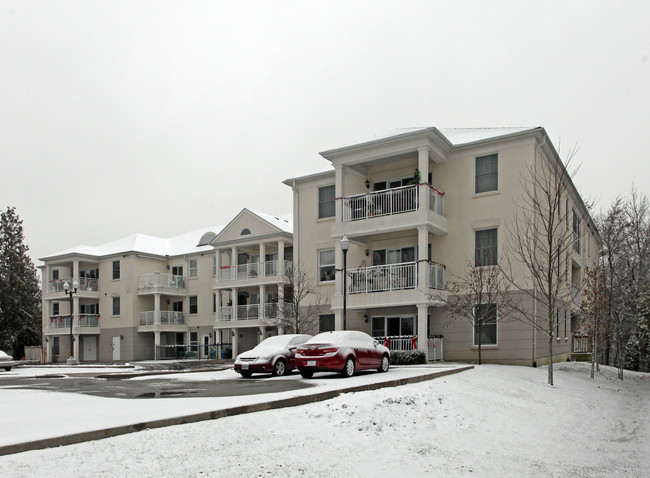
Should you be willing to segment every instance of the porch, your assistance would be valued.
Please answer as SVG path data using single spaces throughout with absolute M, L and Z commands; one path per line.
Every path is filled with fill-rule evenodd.
M 158 272 L 140 275 L 139 277 L 138 284 L 138 294 L 147 294 L 164 293 L 175 295 L 181 295 L 185 294 L 185 284 L 184 277 L 180 275 L 167 274 Z
M 413 289 L 418 286 L 418 265 L 415 261 L 402 263 L 365 267 L 347 270 L 348 280 L 347 290 L 349 294 L 357 294 L 398 290 Z M 445 278 L 445 265 L 429 261 L 421 264 L 427 268 L 427 281 L 423 285 L 432 289 L 444 290 Z
M 418 346 L 418 337 L 414 335 L 407 335 L 403 336 L 388 336 L 382 337 L 378 336 L 372 337 L 385 346 L 388 347 L 391 352 L 395 351 L 406 352 L 417 350 Z M 443 361 L 443 337 L 439 335 L 432 335 L 427 337 L 427 342 L 429 361 Z
M 254 279 L 262 277 L 274 277 L 281 274 L 285 275 L 289 275 L 292 269 L 292 262 L 287 260 L 283 261 L 284 266 L 282 270 L 280 268 L 280 261 L 276 260 L 270 260 L 271 261 L 245 263 L 235 266 L 221 266 L 219 272 L 219 281 L 223 282 L 250 279 Z

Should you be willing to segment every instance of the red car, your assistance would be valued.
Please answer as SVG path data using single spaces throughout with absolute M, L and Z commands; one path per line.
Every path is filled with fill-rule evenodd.
M 276 376 L 282 376 L 291 371 L 295 368 L 295 362 L 294 357 L 297 346 L 303 344 L 313 336 L 302 334 L 286 334 L 267 338 L 254 348 L 237 356 L 234 365 L 234 370 L 239 373 L 245 378 L 250 378 L 253 373 L 270 373 Z
M 311 378 L 315 372 L 327 371 L 332 372 L 339 372 L 345 377 L 350 377 L 358 370 L 364 370 L 375 369 L 380 372 L 385 372 L 389 369 L 390 359 L 390 353 L 389 349 L 365 333 L 357 331 L 333 331 L 319 334 L 297 348 L 295 357 L 296 365 L 303 378 Z

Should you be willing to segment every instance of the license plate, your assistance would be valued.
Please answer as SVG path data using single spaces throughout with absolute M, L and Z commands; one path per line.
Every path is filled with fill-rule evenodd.
M 316 360 L 308 360 L 307 362 L 307 366 L 316 366 Z
M 249 364 L 247 363 L 242 363 L 241 367 L 243 371 L 244 370 L 248 370 L 249 368 Z

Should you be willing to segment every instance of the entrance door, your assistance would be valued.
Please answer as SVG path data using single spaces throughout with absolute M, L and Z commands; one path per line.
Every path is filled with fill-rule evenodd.
M 121 341 L 121 337 L 119 336 L 115 336 L 117 337 L 112 337 L 112 347 L 113 351 L 112 360 L 117 361 L 119 361 L 121 355 L 120 351 Z
M 83 361 L 97 361 L 97 337 L 93 336 L 87 336 L 83 338 Z

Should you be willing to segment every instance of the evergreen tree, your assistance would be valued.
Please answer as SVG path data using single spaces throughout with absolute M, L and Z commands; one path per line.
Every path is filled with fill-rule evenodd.
M 16 213 L 14 207 L 8 207 L 6 211 L 0 214 L 0 349 L 13 355 L 16 360 L 24 357 L 24 345 L 39 345 L 41 341 L 42 328 L 41 317 L 41 294 L 37 272 L 28 254 L 28 247 L 25 243 L 22 222 Z

